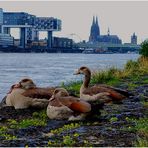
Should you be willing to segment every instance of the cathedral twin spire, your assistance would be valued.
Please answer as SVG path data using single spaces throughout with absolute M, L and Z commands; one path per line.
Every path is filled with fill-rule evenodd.
M 90 43 L 99 43 L 101 42 L 106 43 L 121 44 L 122 42 L 121 38 L 120 40 L 119 37 L 116 35 L 110 35 L 110 30 L 108 27 L 107 34 L 105 35 L 100 35 L 100 31 L 98 18 L 97 16 L 93 16 L 92 24 L 91 26 L 89 40 Z
M 97 15 L 95 19 L 95 16 L 93 16 L 93 20 L 90 33 L 89 41 L 92 41 L 93 42 L 98 40 L 98 36 L 100 36 L 100 30 L 98 22 L 98 18 Z
M 92 25 L 95 25 L 99 27 L 98 23 L 98 19 L 97 15 L 95 20 L 95 16 L 93 16 L 93 21 Z

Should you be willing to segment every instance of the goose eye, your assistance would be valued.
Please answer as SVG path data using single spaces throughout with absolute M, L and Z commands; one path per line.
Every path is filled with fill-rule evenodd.
M 85 70 L 87 68 L 85 67 L 81 67 L 80 70 Z
M 24 79 L 20 82 L 24 82 L 23 83 L 28 81 L 28 79 Z
M 60 91 L 58 90 L 56 90 L 55 89 L 54 94 L 56 94 Z

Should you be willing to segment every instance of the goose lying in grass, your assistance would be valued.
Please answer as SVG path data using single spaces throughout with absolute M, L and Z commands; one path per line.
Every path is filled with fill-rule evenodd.
M 61 88 L 56 88 L 53 94 L 53 95 L 49 101 L 49 104 L 47 108 L 47 116 L 51 119 L 56 119 L 60 120 L 60 119 L 77 120 L 83 120 L 87 114 L 87 113 L 91 111 L 91 105 L 85 101 L 83 101 L 78 98 L 71 96 L 69 96 L 69 94 L 65 89 Z
M 84 75 L 84 78 L 83 83 L 80 89 L 80 98 L 86 101 L 93 101 L 100 100 L 100 102 L 106 103 L 112 101 L 120 101 L 127 97 L 129 95 L 127 91 L 116 88 L 106 85 L 95 85 L 91 87 L 89 87 L 89 85 L 91 77 L 91 70 L 90 72 L 89 68 L 85 67 L 81 67 L 76 71 L 75 75 L 82 74 Z
M 10 100 L 11 97 L 10 97 L 13 90 L 17 88 L 19 88 L 19 84 L 15 84 L 11 86 L 10 89 L 5 98 L 5 102 L 7 106 L 12 106 L 12 104 Z
M 17 84 L 12 87 L 10 92 L 7 94 L 6 99 L 6 105 L 9 106 L 14 106 L 16 110 L 17 109 L 22 109 L 32 107 L 44 108 L 47 107 L 49 101 L 48 100 L 50 99 L 55 88 L 38 88 L 31 79 L 25 78 L 27 79 L 23 79 Z

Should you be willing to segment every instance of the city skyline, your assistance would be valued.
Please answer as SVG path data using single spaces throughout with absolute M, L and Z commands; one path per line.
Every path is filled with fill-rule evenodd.
M 4 12 L 25 12 L 33 14 L 39 16 L 56 17 L 62 20 L 62 28 L 61 32 L 54 33 L 55 36 L 71 37 L 73 33 L 77 35 L 77 40 L 84 40 L 88 41 L 93 16 L 98 16 L 98 20 L 100 28 L 100 34 L 107 34 L 108 26 L 112 35 L 117 35 L 121 38 L 123 42 L 130 42 L 131 35 L 135 32 L 138 37 L 138 43 L 140 43 L 147 38 L 148 30 L 147 31 L 148 21 L 144 17 L 148 12 L 148 1 L 142 2 L 128 2 L 130 1 L 121 2 L 113 1 L 115 2 L 108 1 L 110 2 L 104 1 L 105 2 L 100 1 L 96 1 L 92 2 L 88 1 L 84 2 L 77 1 L 73 2 L 63 1 L 54 1 L 56 2 L 48 1 L 41 1 L 43 2 L 37 1 L 20 1 L 22 2 L 16 1 L 0 1 L 0 7 L 3 8 Z M 16 38 L 19 34 L 19 32 L 14 32 L 14 29 L 13 34 Z M 45 38 L 45 34 L 41 34 L 41 37 Z

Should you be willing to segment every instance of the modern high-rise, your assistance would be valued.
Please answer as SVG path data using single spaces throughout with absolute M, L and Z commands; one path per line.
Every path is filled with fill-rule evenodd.
M 3 20 L 3 10 L 4 9 L 0 8 L 0 34 L 2 32 L 2 28 Z
M 14 38 L 9 34 L 0 33 L 0 48 L 1 46 L 4 47 L 13 46 L 14 44 Z
M 55 31 L 60 31 L 61 29 L 61 20 L 57 19 L 58 18 L 48 17 L 38 17 L 34 15 L 26 13 L 27 12 L 3 12 L 1 8 L 0 11 L 0 23 L 2 22 L 2 25 L 0 24 L 1 28 L 1 32 L 5 34 L 10 34 L 10 29 L 13 28 L 19 28 L 20 30 L 20 47 L 24 48 L 28 41 L 30 42 L 31 41 L 38 40 L 39 38 L 39 31 L 47 31 L 48 36 L 47 39 L 47 47 L 50 49 L 52 46 L 52 32 Z

